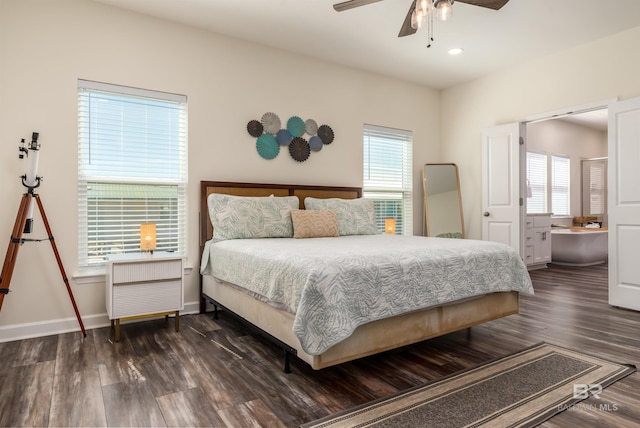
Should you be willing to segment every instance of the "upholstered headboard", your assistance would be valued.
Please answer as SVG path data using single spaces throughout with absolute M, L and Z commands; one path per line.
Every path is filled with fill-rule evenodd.
M 228 194 L 238 196 L 297 196 L 300 202 L 300 209 L 304 209 L 304 200 L 306 197 L 323 198 L 332 198 L 353 199 L 362 197 L 362 189 L 358 187 L 345 187 L 323 186 L 249 183 L 201 181 L 200 204 L 200 250 L 202 251 L 205 242 L 211 238 L 213 234 L 213 228 L 209 216 L 207 203 L 207 199 L 210 194 L 215 193 Z

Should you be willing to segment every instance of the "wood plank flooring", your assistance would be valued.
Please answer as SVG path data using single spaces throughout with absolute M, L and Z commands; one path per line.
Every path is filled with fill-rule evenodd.
M 282 373 L 282 352 L 223 314 L 215 323 L 209 315 L 189 315 L 181 318 L 181 333 L 174 332 L 172 321 L 153 320 L 122 325 L 121 342 L 112 344 L 112 331 L 108 328 L 89 330 L 85 339 L 78 332 L 0 344 L 0 426 L 155 426 L 274 427 L 292 427 L 482 363 L 542 341 L 548 342 L 640 367 L 640 313 L 611 307 L 607 303 L 607 267 L 572 268 L 550 265 L 549 269 L 530 272 L 537 295 L 521 297 L 521 313 L 473 328 L 470 337 L 463 331 L 390 352 L 319 371 L 311 370 L 304 362 L 293 360 L 291 374 Z M 566 427 L 636 427 L 640 425 L 640 375 L 635 373 L 605 389 L 598 400 L 590 397 L 579 407 L 559 414 L 542 425 L 547 428 Z

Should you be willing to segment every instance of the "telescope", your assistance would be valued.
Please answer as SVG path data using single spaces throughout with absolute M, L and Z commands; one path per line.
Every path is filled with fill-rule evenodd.
M 23 186 L 27 188 L 21 200 L 0 276 L 0 309 L 1 311 L 5 296 L 10 292 L 9 287 L 17 258 L 18 251 L 24 242 L 38 242 L 46 240 L 50 242 L 77 319 L 82 333 L 86 338 L 86 332 L 79 312 L 65 271 L 40 197 L 34 190 L 40 186 L 42 178 L 37 175 L 40 144 L 38 143 L 39 133 L 33 131 L 30 144 L 26 144 L 25 139 L 21 139 L 21 145 L 19 149 L 19 159 L 28 158 L 28 166 L 27 173 L 21 176 Z M 37 204 L 48 238 L 44 239 L 29 239 L 23 238 L 23 233 L 32 233 L 33 223 L 33 204 Z
M 25 148 L 25 139 L 21 139 L 22 146 L 19 149 L 19 158 L 22 159 L 26 156 L 28 160 L 28 166 L 27 173 L 21 177 L 23 186 L 27 188 L 29 193 L 33 194 L 35 188 L 39 187 L 41 179 L 37 174 L 40 144 L 38 143 L 39 133 L 33 131 L 31 141 Z M 33 228 L 33 204 L 29 203 L 27 218 L 23 233 L 31 233 Z

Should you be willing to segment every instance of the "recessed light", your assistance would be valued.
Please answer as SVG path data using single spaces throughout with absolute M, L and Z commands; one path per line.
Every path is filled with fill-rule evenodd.
M 461 48 L 453 48 L 448 51 L 448 53 L 451 55 L 457 55 L 463 52 L 463 49 Z

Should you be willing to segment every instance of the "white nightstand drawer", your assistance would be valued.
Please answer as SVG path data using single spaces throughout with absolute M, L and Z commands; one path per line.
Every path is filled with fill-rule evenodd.
M 157 280 L 182 278 L 182 261 L 173 259 L 175 260 L 163 260 L 143 262 L 115 263 L 112 266 L 113 284 L 140 282 L 141 281 L 153 281 Z
M 150 282 L 144 282 L 133 284 L 113 285 L 113 312 L 110 318 L 123 318 L 133 316 L 143 315 L 161 312 L 183 310 L 182 282 L 181 278 L 174 280 L 170 280 Z

